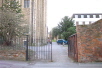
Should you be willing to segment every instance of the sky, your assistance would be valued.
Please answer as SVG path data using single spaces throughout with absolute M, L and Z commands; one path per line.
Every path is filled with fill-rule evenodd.
M 64 16 L 69 16 L 70 17 L 73 15 L 71 14 L 78 13 L 102 13 L 102 0 L 47 0 L 47 21 L 48 31 L 51 31 L 52 28 L 56 26 L 57 26 L 57 25 L 61 20 Z

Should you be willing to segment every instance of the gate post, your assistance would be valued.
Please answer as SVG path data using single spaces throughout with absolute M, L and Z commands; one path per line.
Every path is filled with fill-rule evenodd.
M 28 35 L 26 35 L 26 61 L 28 61 Z

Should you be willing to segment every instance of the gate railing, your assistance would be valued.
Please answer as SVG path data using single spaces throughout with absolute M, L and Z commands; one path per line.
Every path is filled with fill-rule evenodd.
M 7 60 L 26 60 L 26 55 L 25 57 L 26 51 L 25 52 L 26 48 L 24 46 L 24 37 L 19 37 L 21 38 L 17 37 L 13 39 L 12 40 L 10 44 L 11 45 L 7 45 L 5 41 L 2 39 L 1 43 L 2 42 L 0 45 L 0 59 L 1 59 L 4 60 L 2 59 Z
M 24 46 L 24 39 L 25 41 L 24 35 L 23 37 L 19 37 L 21 38 L 17 37 L 11 40 L 11 44 L 10 45 L 6 45 L 4 39 L 2 38 L 0 38 L 0 49 L 2 50 L 6 48 L 9 48 L 10 50 L 10 48 L 14 50 L 21 49 L 19 48 L 25 49 Z
M 75 34 L 71 35 L 68 39 L 68 56 L 73 59 L 73 60 L 78 61 L 78 57 L 77 44 L 77 34 Z
M 52 44 L 48 43 L 48 44 L 45 44 L 45 43 L 44 44 L 42 42 L 45 39 L 40 39 L 40 42 L 37 43 L 33 43 L 33 45 L 30 45 L 29 44 L 26 46 L 26 59 L 28 61 L 29 60 L 29 61 L 52 61 Z M 35 40 L 39 40 L 39 39 L 35 39 Z M 30 41 L 28 40 L 28 41 Z M 29 43 L 29 42 L 28 42 Z M 28 49 L 27 49 L 28 48 Z

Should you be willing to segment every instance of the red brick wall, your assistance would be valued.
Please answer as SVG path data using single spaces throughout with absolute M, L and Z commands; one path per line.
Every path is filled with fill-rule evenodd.
M 78 53 L 78 62 L 92 62 L 96 61 L 97 62 L 102 61 L 102 19 L 90 25 L 78 25 L 77 28 L 77 39 Z
M 24 50 L 8 50 L 4 49 L 6 50 L 0 50 L 0 60 L 18 60 L 25 61 L 26 59 L 26 51 Z

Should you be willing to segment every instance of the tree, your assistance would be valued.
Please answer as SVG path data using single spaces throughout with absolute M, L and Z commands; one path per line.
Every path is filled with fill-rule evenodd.
M 11 42 L 13 38 L 17 36 L 21 36 L 23 33 L 22 29 L 23 31 L 23 25 L 24 21 L 23 18 L 23 14 L 21 14 L 21 9 L 19 4 L 17 3 L 19 2 L 13 1 L 9 1 L 5 0 L 5 2 L 2 7 L 0 7 L 1 8 L 0 13 L 0 36 L 3 37 L 5 45 L 11 45 Z M 16 7 L 17 6 L 19 7 Z
M 68 37 L 76 32 L 76 30 L 74 29 L 76 29 L 74 25 L 74 21 L 70 18 L 68 16 L 64 16 L 66 17 L 62 18 L 61 22 L 59 24 L 59 28 L 60 26 L 61 33 L 64 39 L 67 40 Z
M 54 32 L 55 36 L 59 35 L 60 38 L 64 38 L 66 41 L 68 37 L 76 32 L 76 30 L 74 29 L 76 29 L 74 25 L 74 21 L 70 18 L 66 16 L 63 18 L 62 17 L 61 23 L 60 21 L 57 27 L 57 29 L 55 29 L 56 27 L 52 30 Z
M 4 4 L 3 2 L 2 7 L 0 7 L 3 11 L 7 11 L 7 10 L 11 11 L 15 11 L 17 13 L 21 13 L 21 4 L 20 6 L 18 1 L 10 0 L 12 1 L 6 0 L 4 0 Z
M 59 33 L 59 31 L 58 27 L 54 27 L 52 30 L 52 37 L 53 39 L 56 38 Z
M 76 31 L 75 29 L 76 29 L 74 26 L 69 28 L 68 27 L 67 31 L 62 33 L 63 37 L 63 38 L 67 40 L 69 36 L 77 32 Z

